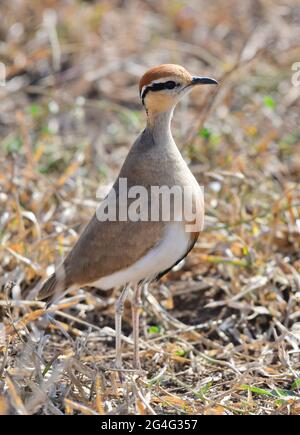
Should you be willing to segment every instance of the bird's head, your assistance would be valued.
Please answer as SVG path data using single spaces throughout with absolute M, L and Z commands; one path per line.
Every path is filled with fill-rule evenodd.
M 164 64 L 152 68 L 145 73 L 142 77 L 139 84 L 140 96 L 147 112 L 157 113 L 164 112 L 171 110 L 181 98 L 195 86 L 207 84 L 219 84 L 216 80 L 208 77 L 192 76 L 184 67 L 174 64 Z

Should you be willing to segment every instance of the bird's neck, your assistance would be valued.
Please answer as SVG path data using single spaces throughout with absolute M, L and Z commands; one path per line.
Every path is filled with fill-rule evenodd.
M 173 116 L 173 112 L 174 108 L 171 108 L 170 110 L 162 112 L 147 112 L 147 130 L 151 133 L 156 144 L 165 144 L 170 142 L 174 142 L 171 131 L 171 121 Z

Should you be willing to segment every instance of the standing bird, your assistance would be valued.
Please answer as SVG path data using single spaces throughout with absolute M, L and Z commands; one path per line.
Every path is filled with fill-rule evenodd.
M 85 286 L 90 286 L 106 289 L 117 287 L 124 287 L 116 304 L 116 368 L 122 371 L 121 336 L 121 324 L 124 305 L 130 286 L 134 289 L 132 305 L 132 315 L 134 350 L 134 368 L 139 370 L 141 366 L 139 358 L 139 316 L 141 308 L 141 295 L 144 286 L 161 277 L 184 258 L 193 247 L 203 226 L 204 214 L 204 202 L 201 189 L 180 153 L 172 137 L 170 126 L 174 108 L 180 99 L 195 86 L 207 84 L 217 84 L 216 80 L 206 77 L 194 77 L 182 66 L 171 64 L 165 64 L 150 69 L 142 77 L 139 84 L 140 96 L 147 115 L 147 124 L 134 143 L 123 165 L 111 192 L 104 201 L 106 207 L 115 206 L 120 210 L 124 206 L 123 193 L 120 182 L 126 180 L 126 190 L 137 188 L 142 192 L 151 193 L 151 201 L 147 198 L 140 206 L 149 206 L 151 210 L 151 219 L 148 212 L 145 219 L 114 218 L 103 220 L 104 208 L 97 210 L 63 263 L 45 283 L 39 292 L 39 299 L 46 300 L 50 303 L 61 294 Z M 170 197 L 169 204 L 162 204 L 174 209 L 167 219 L 163 217 L 159 207 L 153 205 L 161 192 L 152 190 L 154 186 L 158 187 L 179 188 L 186 193 L 184 199 L 188 198 L 193 205 L 198 204 L 194 221 L 199 223 L 191 229 L 186 225 L 192 221 L 184 217 L 182 211 L 182 201 L 178 206 L 175 196 Z M 125 207 L 127 212 L 134 205 L 131 197 Z

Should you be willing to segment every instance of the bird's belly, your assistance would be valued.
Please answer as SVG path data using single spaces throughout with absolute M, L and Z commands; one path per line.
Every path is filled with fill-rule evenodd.
M 114 273 L 108 276 L 103 277 L 90 285 L 103 289 L 109 289 L 115 287 L 122 286 L 128 283 L 134 284 L 145 279 L 153 279 L 158 274 L 170 268 L 180 259 L 184 257 L 190 244 L 190 233 L 185 231 L 185 225 L 181 222 L 167 223 L 164 237 L 159 244 L 154 247 L 145 255 L 136 262 L 127 268 Z

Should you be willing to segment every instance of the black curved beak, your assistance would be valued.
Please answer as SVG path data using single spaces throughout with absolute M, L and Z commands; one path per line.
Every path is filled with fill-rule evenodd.
M 193 77 L 192 80 L 192 85 L 196 85 L 211 84 L 218 85 L 218 82 L 214 79 L 207 77 Z

